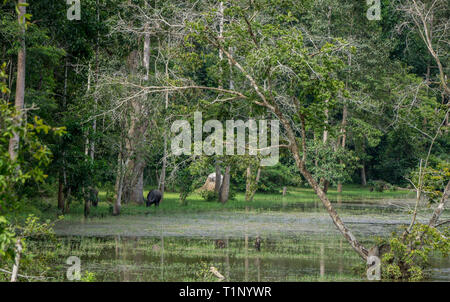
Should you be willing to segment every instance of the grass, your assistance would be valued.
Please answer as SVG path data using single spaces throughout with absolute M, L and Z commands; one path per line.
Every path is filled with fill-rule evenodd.
M 193 213 L 213 211 L 238 211 L 250 208 L 254 211 L 288 210 L 292 208 L 300 205 L 304 208 L 308 208 L 321 207 L 319 200 L 311 188 L 289 188 L 288 193 L 284 198 L 279 194 L 273 194 L 257 193 L 252 202 L 245 202 L 245 193 L 237 193 L 234 199 L 229 201 L 225 204 L 213 201 L 207 202 L 197 193 L 191 194 L 187 199 L 187 205 L 181 205 L 179 201 L 179 193 L 166 192 L 163 200 L 157 209 L 153 206 L 148 208 L 142 205 L 122 203 L 121 215 L 147 215 L 155 212 L 168 214 L 173 213 Z M 329 199 L 334 203 L 343 202 L 347 204 L 356 203 L 375 203 L 380 199 L 395 198 L 399 199 L 404 198 L 411 198 L 415 195 L 408 191 L 402 191 L 370 192 L 368 188 L 353 185 L 349 185 L 344 187 L 343 193 L 337 193 L 336 189 L 331 188 L 328 193 Z M 112 212 L 112 206 L 105 202 L 106 196 L 106 191 L 99 191 L 99 197 L 100 201 L 97 208 L 92 207 L 90 217 L 104 217 L 111 216 Z M 70 208 L 70 212 L 65 214 L 65 219 L 69 220 L 83 216 L 84 206 L 81 202 L 74 202 Z M 57 212 L 54 206 L 43 212 L 43 216 L 49 218 L 57 216 Z M 144 193 L 145 197 L 149 190 L 148 188 Z
M 119 233 L 128 228 L 130 236 L 100 237 L 78 236 L 58 237 L 56 241 L 38 240 L 30 242 L 29 247 L 32 257 L 24 260 L 23 269 L 30 275 L 36 275 L 46 270 L 50 281 L 64 281 L 67 267 L 65 262 L 68 256 L 79 256 L 82 261 L 83 272 L 93 272 L 97 281 L 217 281 L 207 270 L 211 265 L 227 276 L 227 281 L 361 281 L 365 279 L 352 270 L 352 266 L 362 262 L 342 237 L 325 231 L 320 234 L 303 231 L 286 234 L 287 225 L 278 220 L 291 213 L 279 213 L 285 211 L 311 210 L 311 214 L 295 214 L 305 218 L 325 210 L 311 188 L 289 188 L 287 195 L 257 193 L 252 202 L 246 203 L 244 193 L 238 193 L 235 199 L 223 204 L 216 202 L 206 202 L 197 192 L 187 198 L 187 205 L 180 205 L 178 193 L 167 192 L 159 208 L 133 204 L 124 204 L 119 218 L 111 217 L 111 205 L 105 202 L 106 191 L 99 192 L 100 203 L 97 208 L 91 208 L 90 220 L 83 220 L 83 202 L 74 202 L 64 220 L 71 229 L 89 224 L 97 227 L 100 232 L 117 228 Z M 247 217 L 247 213 L 262 212 L 256 216 L 267 224 L 282 225 L 283 236 L 275 236 L 275 229 L 270 229 L 270 234 L 261 234 L 263 238 L 261 252 L 256 251 L 253 246 L 254 234 L 227 238 L 227 248 L 220 249 L 215 247 L 214 239 L 200 236 L 185 237 L 181 236 L 162 237 L 135 237 L 141 227 L 147 228 L 161 225 L 170 229 L 170 225 L 205 222 L 215 221 L 217 213 L 224 213 L 220 218 L 228 220 L 211 227 L 221 228 L 228 237 L 232 232 L 225 227 L 235 228 L 233 224 L 243 220 L 250 228 L 255 227 L 255 215 Z M 370 192 L 367 188 L 348 185 L 340 195 L 333 187 L 329 191 L 328 196 L 335 205 L 378 204 L 383 199 L 397 199 L 414 198 L 414 193 L 407 191 Z M 56 201 L 51 198 L 41 204 L 43 218 L 53 218 L 57 216 Z M 370 211 L 370 207 L 355 208 L 354 213 L 363 213 Z M 342 212 L 353 215 L 353 211 L 346 208 Z M 369 246 L 370 238 L 360 238 Z M 286 222 L 291 223 L 291 215 Z M 316 222 L 315 229 L 320 227 Z
M 245 202 L 243 193 L 237 194 L 236 198 L 225 204 L 204 201 L 198 193 L 189 196 L 187 205 L 180 205 L 177 193 L 168 192 L 159 208 L 124 203 L 120 217 L 112 217 L 109 204 L 105 202 L 105 192 L 100 192 L 101 202 L 97 208 L 92 208 L 91 218 L 83 219 L 83 206 L 81 202 L 72 204 L 70 213 L 66 214 L 63 223 L 69 234 L 79 234 L 80 236 L 58 236 L 55 241 L 45 240 L 31 240 L 27 246 L 32 256 L 23 260 L 23 272 L 29 275 L 40 275 L 44 270 L 49 281 L 64 281 L 67 268 L 66 259 L 70 256 L 78 256 L 81 260 L 83 274 L 91 273 L 95 281 L 218 281 L 209 271 L 209 266 L 214 266 L 230 281 L 365 281 L 364 276 L 354 268 L 364 264 L 343 238 L 335 231 L 333 226 L 327 219 L 325 224 L 321 218 L 327 216 L 320 202 L 310 188 L 290 188 L 287 196 L 283 198 L 280 194 L 256 194 L 254 201 L 250 203 Z M 346 217 L 370 212 L 365 218 L 398 218 L 397 214 L 385 216 L 383 207 L 370 207 L 391 199 L 414 198 L 414 193 L 407 191 L 370 192 L 366 187 L 346 186 L 340 195 L 333 188 L 329 192 L 328 197 L 338 207 L 343 204 L 356 207 L 352 211 L 347 207 L 337 210 Z M 373 236 L 358 234 L 364 246 L 373 246 Z M 57 215 L 51 200 L 43 212 L 49 217 Z M 257 233 L 262 238 L 261 251 L 256 251 L 253 245 Z M 217 248 L 214 241 L 219 238 L 227 242 L 226 248 Z M 214 237 L 207 234 L 215 228 L 221 231 Z M 182 228 L 188 229 L 186 234 L 173 232 Z M 307 223 L 308 228 L 303 228 L 301 218 Z M 153 237 L 138 237 L 141 232 Z M 104 238 L 105 231 L 115 235 Z M 298 213 L 300 208 L 312 213 Z M 355 229 L 362 231 L 362 225 L 356 225 Z M 159 229 L 163 227 L 169 236 Z

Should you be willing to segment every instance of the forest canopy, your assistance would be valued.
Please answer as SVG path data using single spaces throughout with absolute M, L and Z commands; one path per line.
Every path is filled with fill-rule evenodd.
M 0 3 L 0 218 L 5 217 L 4 223 L 23 223 L 26 215 L 68 214 L 78 204 L 83 206 L 84 215 L 88 218 L 101 190 L 111 215 L 119 216 L 128 205 L 146 203 L 145 188 L 159 189 L 163 201 L 165 192 L 179 192 L 180 206 L 187 205 L 189 195 L 199 194 L 207 201 L 226 203 L 241 192 L 249 203 L 259 194 L 285 194 L 288 187 L 311 188 L 329 214 L 334 224 L 357 253 L 365 260 L 369 253 L 342 221 L 327 194 L 330 188 L 341 194 L 347 184 L 374 190 L 410 190 L 435 208 L 428 227 L 437 225 L 448 195 L 450 175 L 449 97 L 449 27 L 450 13 L 447 1 L 391 0 L 374 1 L 308 0 L 239 0 L 235 1 L 151 0 L 87 0 L 68 4 L 64 1 L 10 0 Z M 182 120 L 189 134 L 195 135 L 194 114 L 201 111 L 203 121 L 218 121 L 202 128 L 198 137 L 216 149 L 218 139 L 209 133 L 230 121 L 277 121 L 278 128 L 270 128 L 265 134 L 273 144 L 277 131 L 277 164 L 265 167 L 261 150 L 250 155 L 250 142 L 232 154 L 173 154 L 174 122 Z M 434 230 L 414 229 L 417 205 L 407 233 L 425 234 Z M 415 240 L 405 233 L 402 240 Z

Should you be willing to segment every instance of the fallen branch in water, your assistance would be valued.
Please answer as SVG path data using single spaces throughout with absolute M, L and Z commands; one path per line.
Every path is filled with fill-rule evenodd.
M 221 274 L 220 273 L 215 267 L 211 267 L 210 270 L 213 274 L 221 280 L 225 279 L 225 277 Z
M 30 276 L 19 274 L 16 275 L 19 277 L 20 277 L 28 279 L 32 279 L 45 280 L 46 278 L 47 277 L 39 276 Z M 12 272 L 7 270 L 3 269 L 0 268 L 0 272 L 2 272 L 12 275 Z
M 21 238 L 19 236 L 16 241 L 16 253 L 13 268 L 11 275 L 11 282 L 16 282 L 19 268 L 21 255 L 23 249 L 22 244 Z
M 443 225 L 447 223 L 450 223 L 450 220 L 447 220 L 440 222 L 436 224 L 435 223 L 435 227 L 437 227 Z

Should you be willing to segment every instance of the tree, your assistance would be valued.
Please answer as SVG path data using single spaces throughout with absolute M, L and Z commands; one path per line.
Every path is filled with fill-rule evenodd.
M 30 16 L 26 14 L 26 9 L 27 5 L 26 0 L 18 0 L 17 10 L 18 12 L 18 22 L 21 28 L 20 47 L 18 52 L 17 65 L 17 78 L 16 85 L 15 106 L 19 112 L 23 109 L 24 105 L 25 89 L 25 81 L 26 55 L 25 34 L 27 18 L 28 20 Z M 10 157 L 14 160 L 17 156 L 17 150 L 19 146 L 19 136 L 16 132 L 11 139 L 9 145 L 9 151 Z M 21 123 L 22 116 L 18 116 L 17 124 Z
M 229 6 L 228 13 L 238 17 L 221 39 L 214 29 L 214 18 L 210 15 L 205 22 L 199 21 L 193 27 L 193 34 L 208 45 L 220 50 L 230 61 L 235 72 L 239 72 L 242 86 L 235 85 L 234 94 L 239 95 L 241 99 L 267 109 L 279 119 L 285 130 L 290 150 L 299 170 L 313 188 L 329 213 L 334 223 L 358 254 L 365 259 L 367 255 L 367 251 L 358 241 L 342 221 L 332 206 L 326 195 L 307 169 L 305 163 L 307 156 L 307 137 L 303 134 L 299 140 L 295 130 L 296 124 L 290 121 L 302 122 L 303 130 L 306 124 L 315 127 L 323 125 L 323 118 L 318 122 L 316 117 L 323 117 L 326 108 L 334 104 L 332 100 L 342 88 L 342 83 L 332 76 L 342 65 L 339 59 L 331 54 L 346 47 L 345 41 L 336 41 L 337 45 L 327 43 L 317 50 L 311 53 L 304 45 L 301 32 L 293 25 L 298 20 L 292 14 L 281 9 L 271 7 L 268 12 L 263 10 L 264 1 L 259 1 L 254 6 L 241 3 Z M 227 50 L 231 45 L 236 51 L 237 57 Z M 267 89 L 261 89 L 261 83 L 267 83 Z M 278 15 L 276 20 L 271 16 Z
M 438 82 L 444 95 L 450 96 L 450 89 L 448 86 L 448 78 L 446 72 L 447 66 L 444 65 L 442 59 L 449 50 L 448 40 L 450 32 L 449 27 L 449 20 L 450 14 L 448 8 L 448 2 L 444 0 L 437 0 L 427 1 L 414 0 L 410 1 L 399 1 L 398 10 L 404 13 L 407 22 L 399 24 L 399 30 L 408 25 L 412 24 L 414 29 L 419 35 L 436 64 L 438 71 Z

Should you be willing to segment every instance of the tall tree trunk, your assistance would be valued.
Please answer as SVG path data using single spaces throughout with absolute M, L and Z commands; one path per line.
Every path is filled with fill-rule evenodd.
M 221 203 L 225 203 L 227 202 L 229 198 L 230 182 L 230 171 L 231 167 L 230 166 L 226 166 L 225 171 L 223 182 L 221 188 L 219 199 L 219 200 Z
M 19 238 L 16 240 L 15 249 L 15 256 L 14 263 L 11 276 L 11 282 L 16 282 L 17 280 L 18 273 L 19 269 L 21 256 L 22 252 L 22 245 L 21 238 Z
M 121 207 L 122 196 L 123 188 L 123 174 L 122 172 L 119 176 L 116 196 L 113 211 L 113 215 L 118 216 L 116 215 L 120 215 Z
M 89 199 L 89 193 L 84 191 L 83 189 L 84 200 L 85 198 L 84 209 L 84 216 L 86 219 L 89 215 L 90 214 L 91 202 Z
M 124 203 L 133 203 L 142 204 L 143 200 L 143 182 L 144 160 L 142 159 L 143 155 L 141 154 L 137 154 L 126 160 L 124 175 L 123 186 L 123 192 L 122 194 Z
M 325 194 L 328 192 L 329 185 L 329 181 L 325 179 L 324 178 L 323 185 L 323 190 Z
M 250 164 L 247 168 L 246 173 L 246 190 L 245 197 L 246 201 L 248 201 L 251 190 L 251 183 L 252 185 L 251 176 L 251 168 Z
M 95 135 L 97 128 L 97 120 L 95 117 L 92 122 L 92 131 L 93 137 L 91 137 L 89 151 L 90 157 L 92 162 L 94 161 L 95 157 Z M 96 52 L 95 56 L 96 64 L 96 83 L 98 83 L 99 69 L 99 32 L 97 29 L 96 44 Z M 96 10 L 97 17 L 96 15 L 97 24 L 101 23 L 100 22 L 99 5 L 99 1 L 97 0 L 96 2 L 97 12 Z M 95 96 L 94 99 L 94 113 L 97 109 L 97 107 L 98 101 L 97 96 Z
M 130 103 L 129 111 L 130 117 L 130 122 L 126 125 L 127 133 L 125 148 L 126 152 L 125 169 L 125 174 L 123 182 L 123 190 L 122 194 L 124 202 L 133 202 L 138 204 L 143 202 L 143 182 L 138 182 L 143 173 L 145 166 L 144 148 L 146 137 L 146 133 L 149 122 L 145 112 L 145 108 L 142 104 L 142 98 L 133 98 Z M 131 74 L 135 74 L 140 64 L 138 51 L 132 51 L 129 56 L 127 64 Z M 149 49 L 149 45 L 143 48 L 145 49 Z M 143 63 L 147 64 L 148 60 Z
M 362 186 L 366 186 L 367 184 L 367 179 L 365 161 L 361 159 L 360 176 L 361 184 Z M 365 140 L 364 138 L 361 140 L 357 140 L 355 143 L 355 150 L 357 153 L 358 154 L 363 154 L 365 151 Z
M 347 119 L 348 113 L 348 109 L 346 104 L 344 104 L 343 111 L 341 126 L 341 132 L 340 143 L 341 147 L 345 149 L 346 143 L 346 134 L 347 136 L 346 129 Z M 349 85 L 350 69 L 348 74 L 346 78 L 345 89 L 348 89 Z M 338 181 L 338 187 L 337 189 L 338 193 L 342 193 L 342 183 Z M 352 59 L 351 52 L 348 57 L 348 62 L 350 68 L 352 65 Z M 352 14 L 351 24 L 351 28 L 353 28 L 353 16 Z M 342 165 L 343 164 L 342 160 L 340 160 L 340 164 Z
M 222 43 L 223 38 L 224 20 L 224 8 L 222 0 L 220 3 L 219 1 L 219 10 L 218 8 L 219 14 L 219 34 L 218 38 Z M 223 81 L 222 79 L 223 75 L 223 71 L 221 65 L 219 68 L 219 88 L 222 88 L 223 86 Z M 220 48 L 219 50 L 219 60 L 222 61 L 223 59 L 223 52 Z
M 347 105 L 344 105 L 343 111 L 343 115 L 341 125 L 341 133 L 340 144 L 342 148 L 345 148 L 346 144 L 346 127 L 348 111 L 347 109 Z M 342 192 L 342 183 L 340 182 L 339 181 L 337 190 L 339 194 L 340 193 Z M 343 163 L 343 162 L 341 159 L 340 162 L 341 166 Z
M 67 91 L 68 73 L 68 59 L 66 55 L 65 59 L 64 74 L 64 87 L 63 104 L 63 109 L 66 109 L 67 101 Z
M 60 171 L 60 175 L 58 181 L 58 209 L 64 212 L 65 205 L 64 204 L 64 195 L 63 188 L 64 190 L 64 185 L 61 173 Z
M 167 130 L 168 128 L 166 124 L 166 121 L 164 119 L 164 148 L 162 165 L 161 176 L 160 186 L 160 190 L 162 194 L 162 199 L 164 198 L 165 186 L 166 179 L 167 159 L 167 144 L 168 146 L 167 136 L 169 135 Z M 169 79 L 169 59 L 168 57 L 165 63 L 165 73 L 166 81 L 170 80 Z M 169 104 L 169 93 L 167 90 L 165 93 L 165 112 L 167 113 L 168 108 Z M 170 33 L 168 36 L 168 49 L 170 46 Z
M 251 86 L 261 101 L 258 105 L 265 107 L 274 113 L 278 118 L 285 129 L 290 145 L 290 150 L 292 153 L 296 163 L 296 165 L 300 172 L 305 178 L 314 190 L 328 212 L 335 225 L 356 252 L 365 260 L 367 259 L 368 251 L 355 237 L 342 221 L 324 192 L 306 168 L 305 163 L 300 156 L 300 150 L 297 138 L 293 130 L 289 121 L 284 116 L 277 104 L 272 99 L 268 99 L 261 91 L 256 81 L 230 54 L 224 50 L 222 46 L 220 44 L 216 45 L 223 51 L 237 69 L 239 69 L 244 76 L 248 79 Z
M 149 24 L 147 23 L 146 23 L 144 28 L 145 28 L 144 44 L 143 57 L 143 64 L 146 71 L 144 78 L 145 81 L 149 80 L 149 76 L 150 56 L 150 35 L 148 32 L 149 28 Z
M 96 127 L 96 120 L 95 117 L 92 126 L 92 134 L 89 129 L 86 132 L 85 151 L 86 159 L 89 155 L 92 164 L 94 160 L 95 147 L 94 143 L 94 139 L 93 137 L 89 138 L 90 133 L 91 135 L 95 133 Z M 86 196 L 85 188 L 83 187 L 82 189 L 84 201 L 84 215 L 86 218 L 89 216 L 90 210 L 90 201 L 88 196 Z M 89 93 L 91 89 L 91 65 L 89 64 L 88 74 L 87 91 Z M 66 62 L 66 66 L 65 81 L 67 81 L 67 59 Z M 65 90 L 66 88 L 66 82 L 65 84 Z M 96 58 L 98 54 L 97 52 L 96 56 Z M 98 68 L 98 64 L 97 65 L 97 69 L 99 69 Z M 97 70 L 97 75 L 99 71 Z M 97 46 L 97 50 L 98 52 L 98 48 Z M 95 108 L 94 111 L 96 110 Z
M 113 215 L 120 215 L 123 190 L 124 166 L 123 159 L 124 155 L 123 154 L 124 150 L 123 141 L 120 146 L 120 149 L 118 154 L 117 171 L 115 186 L 114 206 L 113 207 Z
M 164 147 L 162 163 L 161 173 L 160 177 L 159 188 L 162 194 L 164 195 L 166 178 L 167 157 L 167 133 L 165 129 L 164 131 Z
M 364 163 L 361 168 L 361 185 L 366 186 L 367 184 L 365 169 Z
M 247 169 L 246 182 L 246 188 L 245 199 L 248 203 L 252 201 L 257 190 L 261 172 L 261 167 L 258 167 L 256 175 L 256 177 L 252 175 L 252 170 L 250 164 Z
M 70 202 L 68 200 L 69 196 L 70 198 L 71 192 L 71 188 L 69 185 L 69 189 L 68 187 L 67 192 L 64 197 L 64 200 L 68 202 L 65 202 L 65 207 L 64 212 L 65 214 L 70 212 Z
M 18 0 L 19 8 L 19 12 L 18 21 L 21 28 L 20 47 L 18 51 L 17 76 L 16 85 L 15 106 L 16 110 L 21 113 L 23 109 L 24 105 L 25 86 L 26 66 L 26 55 L 25 32 L 25 22 L 26 6 L 21 6 L 21 4 L 26 4 L 26 0 Z M 13 136 L 10 140 L 9 145 L 9 155 L 12 160 L 15 160 L 17 157 L 20 139 L 18 133 L 14 132 Z M 16 122 L 20 125 L 22 123 L 21 119 L 24 117 L 20 113 L 19 118 Z
M 325 120 L 324 122 L 325 126 L 323 132 L 323 143 L 326 144 L 328 140 L 328 134 L 329 116 L 329 112 L 328 108 L 325 108 L 324 115 L 325 113 Z M 328 100 L 325 101 L 326 107 L 328 103 Z
M 215 180 L 215 192 L 218 193 L 220 192 L 220 190 L 222 183 L 222 177 L 221 172 L 220 165 L 218 161 L 216 161 L 215 166 L 216 177 Z
M 323 143 L 325 147 L 328 141 L 328 133 L 329 115 L 329 111 L 327 107 L 324 112 L 325 114 L 325 119 L 324 124 L 325 122 L 325 127 L 323 133 Z M 327 193 L 329 182 L 327 179 L 323 178 L 321 178 L 320 182 L 323 186 L 323 190 L 326 194 Z M 327 104 L 328 103 L 328 99 L 324 102 Z M 331 7 L 330 9 L 330 14 L 331 12 Z
M 137 178 L 137 180 L 136 184 L 132 190 L 130 190 L 130 194 L 129 199 L 130 201 L 139 204 L 143 204 L 143 169 L 140 174 Z
M 222 187 L 223 186 L 221 170 L 219 162 L 216 159 L 215 168 L 216 175 L 215 178 L 215 192 L 219 194 L 219 201 L 221 201 Z M 219 39 L 221 40 L 223 39 L 224 19 L 224 12 L 223 1 L 219 2 Z M 223 88 L 223 82 L 222 78 L 223 74 L 222 66 L 220 64 L 219 71 L 219 88 Z M 220 48 L 219 51 L 219 60 L 222 61 L 223 59 L 223 52 Z M 232 66 L 230 62 L 229 61 L 230 67 L 230 72 L 231 74 Z M 230 78 L 230 84 L 232 83 Z
M 123 183 L 123 196 L 127 202 L 132 202 L 140 204 L 143 202 L 143 173 L 146 165 L 142 148 L 144 142 L 146 138 L 146 133 L 148 125 L 148 121 L 142 122 L 143 116 L 145 112 L 138 99 L 131 100 L 131 121 L 128 128 L 128 138 L 126 146 L 128 157 L 126 168 L 126 178 Z M 145 31 L 144 36 L 144 44 L 143 49 L 142 64 L 145 69 L 145 73 L 142 79 L 144 81 L 149 81 L 150 61 L 150 49 L 151 37 L 149 31 L 149 25 L 147 22 L 144 26 Z M 129 67 L 132 73 L 136 72 L 136 67 L 140 64 L 137 60 L 137 53 L 132 53 L 129 58 Z M 159 180 L 160 186 L 164 187 L 165 179 L 165 164 L 163 161 L 163 171 Z M 144 96 L 144 101 L 147 96 Z M 167 147 L 165 147 L 166 154 Z M 161 190 L 165 189 L 160 187 Z
M 90 131 L 88 128 L 85 132 L 85 148 L 84 152 L 86 157 L 89 156 L 90 146 L 91 146 L 89 141 Z M 87 88 L 86 93 L 88 93 L 90 92 L 91 84 L 91 65 L 89 62 L 88 67 L 88 73 L 87 84 Z
M 65 209 L 65 205 L 64 186 L 66 185 L 66 181 L 65 158 L 65 147 L 63 147 L 63 151 L 61 152 L 62 162 L 62 167 L 59 172 L 58 185 L 58 208 L 64 215 Z M 65 59 L 64 78 L 64 86 L 63 107 L 62 105 L 63 110 L 67 110 L 67 91 L 68 69 L 68 59 L 66 55 Z M 63 143 L 63 139 L 59 137 L 60 143 L 60 144 L 64 146 Z
M 258 184 L 259 184 L 261 172 L 261 167 L 258 167 L 257 172 L 256 178 L 255 181 L 255 186 L 252 192 L 252 194 L 250 200 L 251 201 L 252 201 L 255 194 L 256 193 Z

